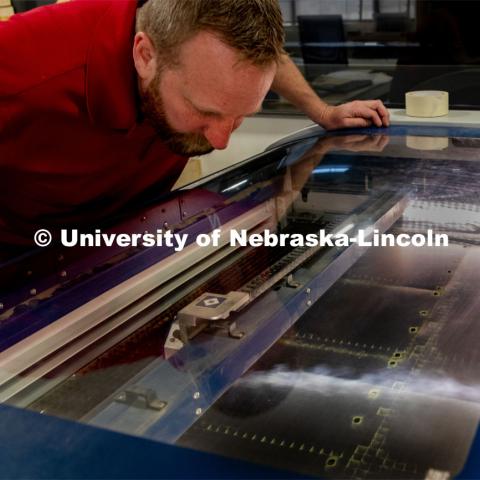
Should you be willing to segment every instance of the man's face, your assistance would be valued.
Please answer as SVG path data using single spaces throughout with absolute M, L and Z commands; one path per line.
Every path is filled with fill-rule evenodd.
M 158 72 L 154 79 L 145 90 L 140 92 L 141 102 L 141 109 L 146 118 L 154 128 L 157 134 L 169 148 L 172 152 L 185 156 L 197 156 L 207 154 L 214 150 L 212 146 L 204 136 L 200 133 L 182 133 L 175 130 L 171 125 L 166 116 L 164 102 L 159 87 L 161 80 L 161 76 Z
M 258 111 L 264 98 L 272 83 L 276 70 L 276 65 L 261 68 L 240 60 L 236 52 L 212 34 L 203 31 L 187 42 L 181 47 L 177 64 L 173 67 L 160 65 L 154 78 L 146 85 L 141 85 L 140 92 L 143 113 L 172 151 L 187 156 L 203 155 L 215 149 L 223 149 L 227 147 L 231 133 L 240 126 L 245 116 L 251 115 Z

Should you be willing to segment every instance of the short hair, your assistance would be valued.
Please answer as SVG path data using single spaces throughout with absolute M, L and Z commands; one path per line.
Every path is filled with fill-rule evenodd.
M 225 43 L 239 52 L 241 60 L 246 60 L 257 66 L 266 66 L 273 63 L 279 63 L 283 53 L 284 33 L 282 16 L 278 0 L 149 0 L 137 10 L 136 32 L 145 32 L 151 39 L 159 55 L 169 64 L 174 64 L 181 45 L 201 31 L 208 31 L 216 35 Z

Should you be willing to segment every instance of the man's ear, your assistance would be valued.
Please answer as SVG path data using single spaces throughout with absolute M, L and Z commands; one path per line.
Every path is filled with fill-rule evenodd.
M 135 67 L 141 82 L 146 87 L 153 79 L 157 71 L 157 57 L 154 45 L 146 33 L 142 32 L 137 32 L 134 38 L 133 51 L 133 56 Z

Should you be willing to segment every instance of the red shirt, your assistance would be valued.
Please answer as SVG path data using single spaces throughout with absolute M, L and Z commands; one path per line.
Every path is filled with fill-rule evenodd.
M 75 215 L 100 216 L 117 209 L 133 197 L 155 183 L 160 190 L 169 190 L 183 169 L 186 159 L 173 153 L 158 139 L 150 126 L 138 121 L 136 76 L 132 55 L 135 17 L 137 0 L 78 0 L 36 9 L 24 14 L 13 16 L 8 22 L 0 22 L 0 178 L 0 224 L 32 219 L 39 225 L 47 223 L 61 223 Z

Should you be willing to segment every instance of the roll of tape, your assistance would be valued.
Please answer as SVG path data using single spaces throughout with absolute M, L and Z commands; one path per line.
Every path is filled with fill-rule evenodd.
M 448 92 L 442 91 L 415 91 L 411 92 L 407 92 L 405 98 L 407 116 L 420 117 L 437 117 L 447 115 L 449 108 L 449 99 Z
M 406 144 L 410 149 L 429 151 L 427 150 L 442 150 L 448 148 L 449 144 L 449 140 L 448 137 L 438 137 L 416 136 L 406 136 Z

